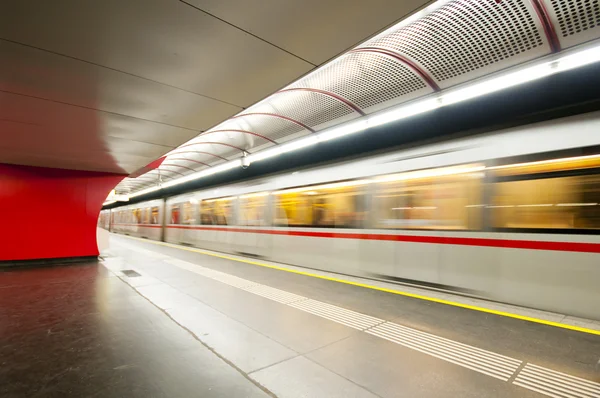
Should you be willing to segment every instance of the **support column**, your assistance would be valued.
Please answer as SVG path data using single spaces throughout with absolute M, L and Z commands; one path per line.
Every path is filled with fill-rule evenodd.
M 125 176 L 108 173 L 81 171 L 0 164 L 0 262 L 70 258 L 97 256 L 99 254 L 96 239 L 97 219 L 103 203 L 109 193 Z

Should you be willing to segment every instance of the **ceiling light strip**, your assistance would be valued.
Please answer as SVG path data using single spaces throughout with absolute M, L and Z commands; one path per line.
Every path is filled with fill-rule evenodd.
M 592 64 L 600 61 L 600 46 L 597 42 L 593 44 L 564 52 L 527 65 L 516 70 L 500 73 L 466 84 L 405 104 L 346 123 L 322 131 L 316 134 L 303 137 L 288 143 L 283 144 L 249 155 L 248 159 L 252 162 L 256 162 L 271 158 L 325 141 L 360 132 L 372 127 L 404 119 L 440 108 L 534 81 L 559 73 Z M 236 159 L 211 168 L 182 177 L 162 184 L 164 188 L 178 185 L 241 166 L 241 159 Z M 159 190 L 161 186 L 155 186 L 132 194 L 131 198 Z

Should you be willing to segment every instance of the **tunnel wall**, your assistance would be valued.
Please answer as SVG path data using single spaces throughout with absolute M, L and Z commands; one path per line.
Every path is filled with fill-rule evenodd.
M 125 176 L 103 173 L 0 164 L 0 262 L 26 260 L 37 260 L 97 256 L 98 252 L 96 227 L 98 215 L 105 199 L 110 191 Z

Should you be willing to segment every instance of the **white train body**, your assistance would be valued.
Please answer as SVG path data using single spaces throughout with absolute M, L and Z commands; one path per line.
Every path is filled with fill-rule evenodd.
M 567 118 L 355 160 L 208 189 L 168 198 L 166 202 L 154 201 L 113 209 L 111 229 L 115 232 L 224 252 L 259 256 L 272 261 L 370 278 L 382 278 L 443 288 L 514 304 L 600 320 L 600 212 L 600 171 L 600 155 L 587 153 L 600 145 L 600 111 Z M 115 213 L 154 207 L 161 221 L 154 225 L 115 221 Z M 310 214 L 305 216 L 313 225 L 300 225 L 291 214 L 301 212 L 302 203 L 310 203 Z M 560 151 L 579 149 L 582 154 L 563 156 Z M 517 198 L 522 202 L 506 202 Z

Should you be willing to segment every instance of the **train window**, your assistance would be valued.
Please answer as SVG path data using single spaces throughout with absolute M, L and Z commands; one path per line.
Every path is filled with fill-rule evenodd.
M 132 209 L 134 210 L 129 210 L 127 214 L 128 220 L 127 222 L 129 223 L 142 224 L 142 210 L 140 209 Z
M 357 228 L 361 227 L 366 216 L 366 206 L 365 185 L 357 181 L 355 185 L 349 185 L 353 183 L 338 183 L 280 191 L 275 194 L 276 210 L 274 224 L 278 226 L 345 228 Z
M 150 224 L 159 224 L 159 208 L 156 206 L 155 206 L 151 208 Z
M 233 198 L 221 198 L 223 199 L 204 200 L 201 204 L 201 223 L 205 225 L 235 225 L 233 218 Z
M 261 193 L 246 195 L 240 197 L 240 224 L 246 226 L 262 226 L 267 225 L 267 201 L 269 193 L 265 192 L 266 193 Z
M 461 166 L 421 172 L 409 173 L 396 176 L 384 177 L 376 187 L 373 200 L 374 217 L 373 221 L 376 228 L 422 229 L 451 230 L 476 230 L 481 228 L 482 179 L 484 175 L 477 171 L 481 168 L 477 166 Z
M 536 178 L 534 174 L 528 178 L 521 178 L 511 181 L 504 181 L 495 183 L 491 203 L 488 207 L 491 212 L 492 225 L 497 228 L 567 229 L 600 229 L 600 174 L 594 175 L 575 176 L 548 178 Z
M 170 224 L 180 224 L 180 209 L 179 204 L 177 204 L 171 206 L 171 211 Z
M 194 207 L 191 202 L 188 201 L 183 204 L 183 214 L 182 220 L 183 224 L 190 225 L 196 224 L 196 221 L 194 211 Z
M 142 224 L 149 224 L 150 218 L 150 209 L 148 208 L 144 208 L 146 209 L 142 209 Z

